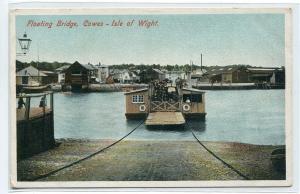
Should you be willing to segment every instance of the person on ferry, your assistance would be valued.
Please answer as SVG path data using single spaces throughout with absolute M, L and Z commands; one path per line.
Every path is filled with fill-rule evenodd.
M 186 103 L 190 103 L 190 99 L 188 97 L 186 100 Z

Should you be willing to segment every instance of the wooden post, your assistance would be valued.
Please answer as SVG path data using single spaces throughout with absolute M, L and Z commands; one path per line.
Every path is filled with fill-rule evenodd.
M 51 105 L 50 103 L 51 110 L 50 115 L 51 123 L 50 127 L 51 131 L 51 143 L 52 141 L 51 145 L 52 143 L 51 147 L 55 145 L 54 132 L 54 105 L 53 92 L 51 92 L 50 95 L 50 101 Z
M 31 132 L 30 128 L 31 130 L 30 114 L 30 103 L 31 97 L 27 96 L 29 97 L 26 97 L 25 108 L 25 116 L 26 126 L 28 127 L 24 128 L 23 135 L 23 139 L 24 139 L 23 143 L 25 143 L 21 145 L 25 152 L 24 155 L 26 155 L 26 151 L 27 152 L 29 148 L 30 147 L 28 141 L 29 143 L 29 137 L 31 133 Z
M 26 97 L 25 110 L 25 115 L 26 121 L 28 121 L 30 116 L 30 103 L 31 97 Z
M 43 110 L 43 125 L 42 130 L 43 128 L 42 133 L 42 148 L 40 149 L 45 150 L 47 149 L 46 139 L 47 139 L 45 136 L 45 132 L 47 128 L 46 123 L 46 111 L 45 113 L 46 105 L 46 94 L 45 94 L 42 96 L 41 103 Z
M 43 110 L 43 116 L 45 119 L 45 115 L 46 103 L 46 95 L 46 94 L 42 96 L 44 97 L 42 97 L 44 101 L 43 104 L 43 108 L 42 106 Z
M 54 108 L 53 103 L 53 93 L 54 92 L 50 93 L 50 106 L 52 113 L 53 111 L 53 106 Z

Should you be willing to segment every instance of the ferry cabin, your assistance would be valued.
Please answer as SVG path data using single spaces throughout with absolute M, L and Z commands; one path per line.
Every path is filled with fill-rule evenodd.
M 127 119 L 131 119 L 146 118 L 149 112 L 149 101 L 148 88 L 144 88 L 146 89 L 136 90 L 135 90 L 128 92 L 125 93 L 126 99 L 126 111 L 125 115 Z
M 181 113 L 185 119 L 194 119 L 192 118 L 204 119 L 206 114 L 205 109 L 205 92 L 196 89 L 184 88 L 178 90 L 174 88 L 174 90 L 170 90 L 171 88 L 167 89 L 172 92 L 177 91 L 178 95 L 178 99 L 175 101 L 172 99 L 167 100 L 163 99 L 164 100 L 158 100 L 151 95 L 152 91 L 147 88 L 147 89 L 136 90 L 125 93 L 126 99 L 126 111 L 125 116 L 129 119 L 141 118 L 145 118 L 151 113 L 166 112 L 164 113 L 177 112 Z
M 206 114 L 205 109 L 205 92 L 196 89 L 188 88 L 183 88 L 182 91 L 182 103 L 181 108 L 182 106 L 182 112 L 185 118 L 199 118 L 204 119 Z

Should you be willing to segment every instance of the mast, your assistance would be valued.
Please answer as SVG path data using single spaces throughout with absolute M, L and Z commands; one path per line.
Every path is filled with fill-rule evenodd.
M 191 76 L 192 74 L 192 67 L 193 63 L 192 60 L 190 60 L 190 64 L 191 68 L 189 73 L 188 71 L 188 88 L 192 88 Z
M 202 73 L 202 52 L 201 54 L 201 66 L 200 69 Z

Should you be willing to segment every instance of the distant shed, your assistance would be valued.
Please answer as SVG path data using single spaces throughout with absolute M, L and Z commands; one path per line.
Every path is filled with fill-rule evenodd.
M 82 89 L 87 88 L 89 83 L 91 83 L 94 78 L 95 80 L 95 73 L 97 70 L 98 69 L 92 66 L 94 65 L 88 64 L 80 64 L 80 63 L 76 61 L 76 62 L 72 64 L 69 68 L 65 69 L 65 84 L 73 86 L 72 87 L 72 89 L 79 88 L 77 89 Z
M 243 66 L 231 66 L 221 67 L 215 66 L 217 67 L 211 67 L 206 73 L 210 81 L 210 82 L 215 83 L 213 82 L 222 83 L 248 83 L 249 81 L 249 72 L 247 68 Z
M 250 77 L 251 81 L 257 83 L 261 83 L 265 82 L 275 84 L 280 84 L 285 83 L 285 69 L 283 68 L 264 67 L 263 67 L 252 67 L 247 69 L 250 71 Z
M 160 70 L 158 69 L 153 68 L 149 68 L 145 70 L 144 69 L 141 73 L 140 71 L 139 77 L 140 75 L 140 81 L 143 83 L 148 83 L 155 80 L 162 80 L 166 79 L 166 74 Z

